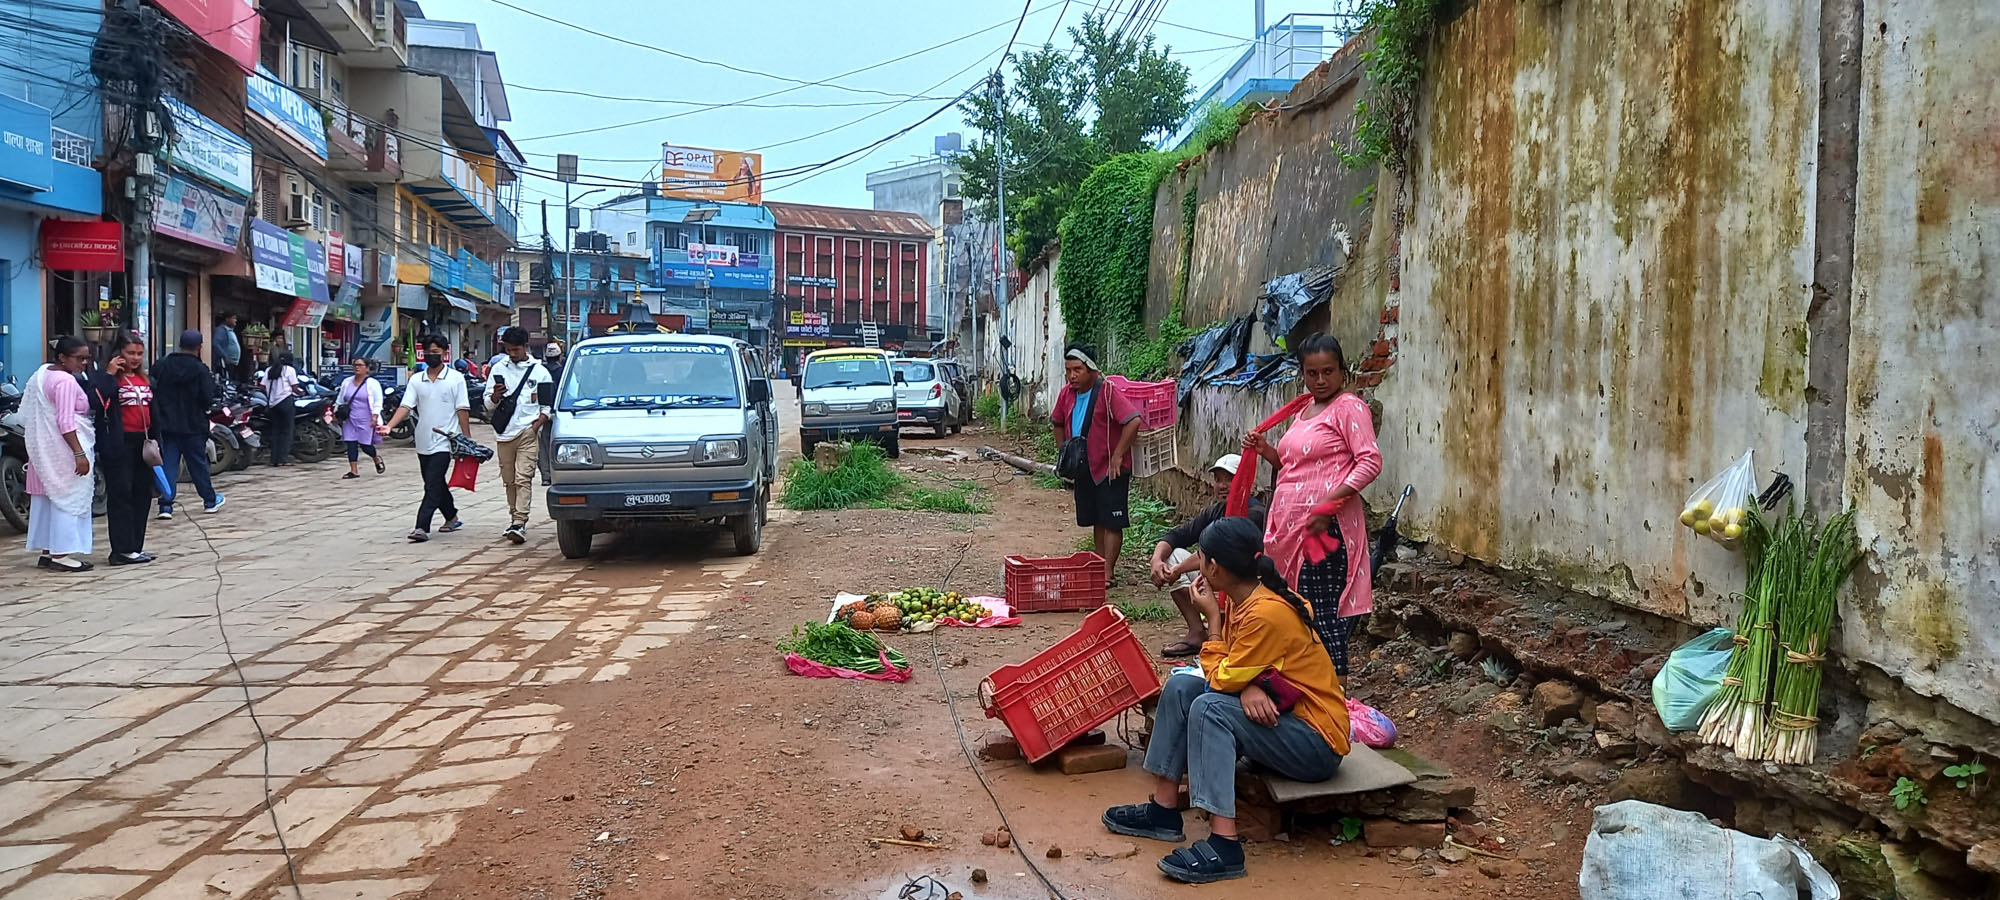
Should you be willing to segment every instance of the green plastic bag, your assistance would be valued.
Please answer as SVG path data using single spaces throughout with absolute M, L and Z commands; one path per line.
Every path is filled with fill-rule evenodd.
M 1679 732 L 1696 730 L 1707 707 L 1719 692 L 1732 652 L 1733 629 L 1717 627 L 1691 640 L 1672 652 L 1652 683 L 1653 701 L 1663 723 L 1670 731 Z

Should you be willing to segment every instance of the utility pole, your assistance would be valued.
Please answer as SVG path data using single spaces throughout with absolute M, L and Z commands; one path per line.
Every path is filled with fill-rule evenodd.
M 995 297 L 999 300 L 997 307 L 998 330 L 1003 339 L 1007 332 L 1008 303 L 1011 280 L 1005 277 L 1005 267 L 1007 250 L 1005 242 L 1006 225 L 1005 182 L 1005 122 L 1006 100 L 1004 92 L 1004 78 L 1000 66 L 996 66 L 992 77 L 996 114 L 996 186 L 999 252 L 995 262 L 1001 282 Z M 1003 347 L 1000 355 L 999 381 L 995 385 L 1000 388 L 1001 424 L 1003 431 L 1007 426 L 1011 406 L 1003 388 L 1007 374 L 1007 355 Z M 1005 63 L 1004 53 L 1000 65 Z
M 128 278 L 131 305 L 127 324 L 145 339 L 153 332 L 150 276 L 153 185 L 167 124 L 160 92 L 161 78 L 159 56 L 164 32 L 158 11 L 129 0 L 123 6 L 137 15 L 139 34 L 135 43 L 144 48 L 145 57 L 132 68 L 134 93 L 128 113 L 135 122 L 136 142 L 132 183 L 133 263 Z
M 576 325 L 573 306 L 573 286 L 574 280 L 573 257 L 573 228 L 576 220 L 572 205 L 571 191 L 578 175 L 578 157 L 574 154 L 558 154 L 557 161 L 558 180 L 564 182 L 565 248 L 563 313 L 565 317 L 565 336 L 567 343 L 573 345 L 576 340 Z

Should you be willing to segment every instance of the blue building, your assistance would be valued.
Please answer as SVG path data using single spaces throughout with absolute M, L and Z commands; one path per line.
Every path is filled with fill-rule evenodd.
M 649 277 L 640 289 L 646 303 L 655 313 L 684 317 L 690 332 L 730 334 L 760 346 L 768 343 L 771 329 L 774 218 L 765 207 L 755 204 L 691 200 L 632 194 L 596 207 L 591 222 L 622 253 L 644 255 L 650 260 Z
M 1229 108 L 1245 102 L 1260 104 L 1287 95 L 1296 84 L 1343 45 L 1354 18 L 1343 14 L 1293 13 L 1267 28 L 1262 24 L 1260 3 L 1254 43 L 1197 99 L 1178 129 L 1159 143 L 1160 150 L 1178 149 L 1189 140 L 1211 107 Z
M 101 174 L 93 168 L 101 126 L 101 106 L 90 64 L 91 41 L 75 36 L 97 32 L 103 16 L 101 0 L 0 0 L 0 23 L 10 34 L 0 45 L 0 332 L 0 376 L 22 380 L 47 358 L 45 342 L 56 333 L 73 332 L 78 324 L 72 312 L 53 322 L 51 310 L 73 311 L 88 297 L 94 304 L 100 287 L 117 298 L 104 271 L 123 268 L 123 246 L 116 223 L 99 223 L 103 199 Z M 46 239 L 51 260 L 71 266 L 102 266 L 60 272 L 43 267 Z

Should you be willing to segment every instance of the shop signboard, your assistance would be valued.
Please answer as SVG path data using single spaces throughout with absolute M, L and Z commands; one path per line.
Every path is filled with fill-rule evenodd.
M 356 282 L 350 281 L 341 285 L 334 295 L 326 313 L 327 317 L 347 321 L 359 321 L 362 314 L 359 299 L 360 285 Z
M 443 248 L 429 246 L 428 284 L 441 290 L 455 289 L 453 282 L 453 257 Z
M 465 274 L 462 289 L 465 293 L 474 298 L 486 302 L 494 302 L 493 266 L 461 249 L 457 262 L 463 265 Z
M 761 154 L 662 144 L 661 196 L 685 199 L 738 201 L 753 204 L 761 203 L 762 161 Z
M 0 180 L 33 191 L 48 191 L 54 187 L 54 159 L 51 155 L 52 128 L 50 110 L 38 105 L 0 94 Z
M 391 305 L 365 307 L 361 315 L 358 330 L 358 341 L 354 355 L 382 362 L 388 361 L 396 307 Z M 391 381 L 386 385 L 392 387 L 396 384 Z
M 815 276 L 792 274 L 788 274 L 785 279 L 787 286 L 797 286 L 830 289 L 835 289 L 839 286 L 837 278 L 830 276 Z
M 709 314 L 710 324 L 719 327 L 730 327 L 742 329 L 747 329 L 749 324 L 749 316 L 747 312 L 723 310 L 716 310 Z
M 825 314 L 814 312 L 795 311 L 789 311 L 785 333 L 787 337 L 812 338 L 823 338 L 831 336 L 831 326 Z
M 125 256 L 122 242 L 123 226 L 117 222 L 44 219 L 41 224 L 41 250 L 44 268 L 55 270 L 98 271 L 125 271 Z
M 739 251 L 737 247 L 721 244 L 690 243 L 687 248 L 687 253 L 690 264 L 735 267 L 739 265 Z
M 154 181 L 153 230 L 157 233 L 199 245 L 225 251 L 236 251 L 242 235 L 242 224 L 247 213 L 246 200 L 211 188 L 193 179 L 177 173 L 168 173 L 166 179 Z
M 160 7 L 210 45 L 226 54 L 247 72 L 257 66 L 258 48 L 259 16 L 251 0 L 157 0 Z
M 240 195 L 249 196 L 254 188 L 253 148 L 247 141 L 199 113 L 178 99 L 167 97 L 162 100 L 168 111 L 174 127 L 173 138 L 166 151 L 167 160 L 179 169 Z
M 323 160 L 327 158 L 328 148 L 324 119 L 318 109 L 302 96 L 284 85 L 274 74 L 261 66 L 246 79 L 246 97 L 249 110 L 276 130 Z
M 307 241 L 303 236 L 288 232 L 290 260 L 294 274 L 294 296 L 306 299 L 311 299 L 311 273 L 306 248 Z
M 325 244 L 327 269 L 329 281 L 334 282 L 344 282 L 346 270 L 344 259 L 345 248 L 342 234 L 338 232 L 328 231 Z
M 308 298 L 323 307 L 330 303 L 328 276 L 328 261 L 326 247 L 318 241 L 304 241 L 304 248 L 307 265 L 309 283 Z
M 251 223 L 251 259 L 255 281 L 258 288 L 276 293 L 295 296 L 298 290 L 292 259 L 292 242 L 297 236 L 269 222 L 252 218 Z
M 366 283 L 364 259 L 365 261 L 366 248 L 357 245 L 347 244 L 344 249 L 342 260 L 344 281 L 358 287 Z
M 395 253 L 387 249 L 376 249 L 376 255 L 377 259 L 376 284 L 383 285 L 395 285 L 398 280 L 398 262 Z

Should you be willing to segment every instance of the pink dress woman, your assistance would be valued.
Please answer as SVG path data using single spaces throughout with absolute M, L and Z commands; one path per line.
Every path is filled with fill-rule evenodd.
M 1357 495 L 1379 475 L 1382 463 L 1368 406 L 1353 393 L 1340 393 L 1316 415 L 1295 418 L 1278 444 L 1281 462 L 1267 519 L 1265 550 L 1282 574 L 1313 607 L 1316 626 L 1343 678 L 1346 674 L 1346 644 L 1356 617 L 1372 610 L 1372 592 L 1364 507 Z M 1343 484 L 1357 492 L 1340 503 L 1333 517 L 1343 551 L 1328 558 L 1337 564 L 1306 565 L 1304 548 L 1313 508 L 1325 501 Z

